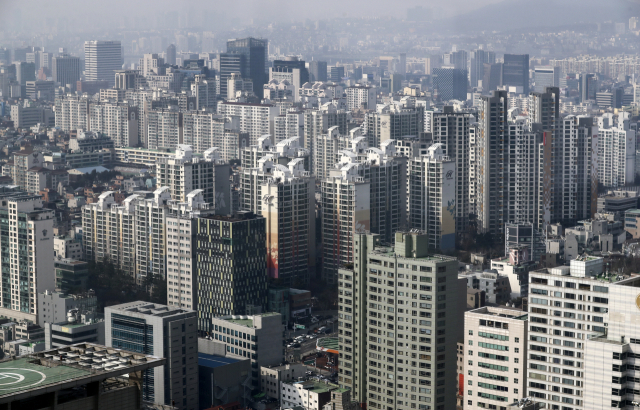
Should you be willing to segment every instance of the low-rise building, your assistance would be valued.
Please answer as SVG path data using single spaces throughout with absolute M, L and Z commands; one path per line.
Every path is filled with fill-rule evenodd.
M 632 235 L 633 239 L 640 239 L 640 209 L 630 209 L 625 212 L 624 227 L 625 231 Z
M 261 382 L 260 386 L 262 391 L 269 397 L 278 399 L 280 396 L 282 384 L 284 382 L 292 380 L 297 380 L 305 375 L 307 368 L 304 364 L 298 363 L 292 363 L 279 366 L 265 367 L 261 367 Z
M 284 338 L 284 330 L 279 313 L 265 313 L 250 316 L 244 315 L 233 315 L 211 318 L 211 331 L 208 336 L 213 340 L 224 344 L 227 356 L 251 359 L 252 381 L 254 388 L 260 388 L 260 367 L 278 365 L 282 363 L 284 356 L 283 342 Z
M 314 380 L 308 380 L 306 381 L 291 381 L 282 383 L 280 393 L 280 403 L 283 408 L 289 408 L 302 407 L 308 410 L 321 410 L 325 404 L 331 401 L 331 392 L 334 390 L 339 390 L 339 386 L 326 382 L 322 382 Z
M 457 277 L 466 279 L 468 288 L 481 290 L 485 292 L 485 301 L 489 304 L 502 304 L 508 302 L 511 297 L 511 289 L 508 277 L 501 275 L 496 272 L 486 270 L 482 272 L 478 271 L 462 272 Z
M 94 312 L 84 312 L 74 309 L 69 312 L 67 320 L 62 322 L 54 323 L 47 323 L 44 325 L 45 333 L 45 348 L 48 349 L 73 345 L 79 343 L 95 343 L 103 345 L 105 341 L 105 323 L 102 316 Z

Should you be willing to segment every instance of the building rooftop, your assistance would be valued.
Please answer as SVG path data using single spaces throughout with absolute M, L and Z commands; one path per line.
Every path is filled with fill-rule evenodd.
M 3 377 L 0 381 L 0 403 L 4 403 L 36 396 L 47 392 L 69 388 L 92 381 L 101 380 L 144 370 L 164 364 L 164 359 L 153 356 L 136 353 L 89 343 L 81 343 L 74 345 L 45 351 L 0 362 L 0 373 Z
M 238 359 L 229 357 L 213 355 L 202 353 L 198 353 L 198 365 L 210 368 L 215 368 L 223 366 L 230 364 L 237 363 L 243 359 Z
M 337 337 L 327 337 L 323 338 L 319 338 L 316 343 L 316 349 L 321 351 L 325 351 L 336 354 L 339 354 L 339 342 Z
M 135 301 L 133 302 L 126 303 L 118 305 L 110 306 L 107 309 L 123 311 L 130 313 L 136 313 L 142 316 L 151 316 L 164 317 L 187 313 L 194 313 L 194 311 L 177 307 L 141 301 Z
M 485 306 L 480 308 L 469 311 L 469 313 L 473 313 L 483 315 L 506 318 L 506 319 L 523 320 L 523 321 L 528 319 L 528 314 L 520 308 L 505 306 L 493 307 L 489 306 Z
M 306 390 L 316 393 L 323 393 L 331 391 L 340 387 L 333 384 L 320 382 L 313 380 L 308 380 L 306 381 L 301 381 L 293 383 L 295 385 L 301 385 Z
M 252 212 L 245 211 L 241 211 L 230 215 L 208 215 L 200 217 L 204 219 L 221 220 L 219 221 L 235 222 L 263 218 L 263 217 Z
M 218 319 L 224 320 L 233 323 L 252 328 L 254 327 L 254 317 L 268 317 L 278 315 L 280 314 L 276 312 L 267 312 L 265 313 L 248 316 L 246 315 L 231 315 L 218 317 Z
M 626 210 L 625 213 L 626 214 L 640 215 L 640 209 L 632 209 L 630 210 Z

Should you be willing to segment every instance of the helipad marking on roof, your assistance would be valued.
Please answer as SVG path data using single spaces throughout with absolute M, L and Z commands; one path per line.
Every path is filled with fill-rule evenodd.
M 46 380 L 46 375 L 40 371 L 22 368 L 4 368 L 0 375 L 0 390 L 13 390 L 17 388 L 28 388 L 39 384 Z M 12 386 L 23 381 L 28 378 L 27 384 L 28 383 L 34 380 L 34 382 L 26 385 Z M 14 370 L 18 372 L 6 372 L 5 370 Z M 23 373 L 25 372 L 31 372 L 29 373 Z M 6 386 L 8 388 L 2 388 Z

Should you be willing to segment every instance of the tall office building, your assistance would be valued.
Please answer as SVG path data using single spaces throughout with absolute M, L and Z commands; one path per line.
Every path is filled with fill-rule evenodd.
M 499 63 L 485 63 L 483 68 L 484 74 L 482 81 L 482 85 L 483 93 L 487 94 L 491 91 L 495 91 L 499 87 L 503 85 L 503 64 Z
M 263 96 L 263 87 L 267 82 L 268 43 L 266 39 L 258 39 L 251 37 L 243 39 L 236 39 L 227 41 L 227 52 L 220 54 L 220 70 L 221 94 L 226 96 L 226 80 L 233 72 L 239 72 L 243 78 L 247 78 L 252 80 L 254 88 L 254 94 L 260 98 Z
M 458 235 L 466 233 L 468 229 L 470 211 L 469 206 L 469 134 L 470 125 L 476 120 L 472 114 L 454 111 L 453 107 L 447 106 L 440 112 L 428 112 L 431 117 L 429 129 L 424 130 L 431 133 L 433 142 L 442 144 L 443 154 L 455 162 L 455 186 L 456 192 L 453 204 L 447 206 L 455 210 L 455 219 L 456 231 Z
M 537 66 L 534 70 L 534 74 L 535 92 L 544 92 L 546 87 L 560 87 L 560 67 L 556 66 Z
M 580 101 L 584 102 L 588 100 L 596 101 L 596 93 L 598 92 L 598 88 L 596 74 L 580 73 L 579 78 L 578 88 L 579 88 Z
M 507 117 L 507 108 L 508 104 L 506 91 L 493 91 L 491 96 L 481 96 L 478 123 L 478 132 L 475 136 L 475 195 L 474 202 L 479 231 L 502 235 L 507 214 L 508 196 L 508 170 L 505 166 L 508 158 Z
M 40 309 L 37 303 L 38 294 L 47 291 L 54 291 L 55 285 L 53 247 L 53 229 L 54 211 L 43 207 L 43 202 L 40 196 L 33 196 L 14 188 L 2 187 L 0 191 L 0 246 L 2 254 L 2 283 L 0 287 L 0 311 L 3 316 L 17 321 L 28 320 L 35 323 Z
M 504 57 L 502 81 L 504 86 L 515 87 L 516 93 L 521 93 L 527 95 L 529 94 L 529 55 L 527 54 L 521 55 L 505 54 Z
M 407 209 L 410 227 L 424 232 L 428 239 L 428 247 L 430 251 L 447 251 L 455 249 L 456 239 L 456 170 L 456 162 L 444 154 L 443 144 L 437 143 L 429 147 L 426 155 L 415 158 L 410 161 L 407 185 L 408 192 Z
M 606 187 L 619 187 L 633 183 L 636 175 L 635 167 L 636 159 L 636 131 L 630 128 L 629 122 L 629 113 L 620 113 L 616 115 L 612 113 L 608 113 L 596 118 L 598 125 L 598 150 L 597 154 L 598 166 L 598 182 Z
M 326 82 L 327 80 L 327 61 L 320 61 L 314 60 L 309 63 L 309 74 L 311 82 L 315 82 L 319 81 Z
M 259 186 L 259 194 L 263 200 L 260 212 L 265 219 L 266 229 L 267 269 L 269 277 L 281 280 L 283 285 L 291 287 L 307 286 L 312 276 L 315 276 L 315 178 L 309 176 L 309 172 L 304 170 L 304 159 L 298 158 L 290 162 L 287 167 L 280 165 L 275 165 L 271 176 Z
M 169 65 L 176 65 L 176 47 L 174 44 L 170 44 L 167 48 L 166 51 L 165 62 Z
M 85 61 L 85 76 L 87 81 L 107 81 L 110 87 L 115 86 L 115 72 L 122 69 L 123 61 L 122 47 L 120 41 L 95 41 L 85 41 L 84 45 Z
M 298 90 L 301 86 L 309 81 L 309 71 L 306 67 L 305 62 L 294 56 L 284 58 L 286 60 L 274 60 L 272 67 L 269 68 L 269 80 L 276 80 L 280 81 L 285 80 L 289 81 L 295 88 L 295 97 L 297 100 L 298 94 Z
M 407 68 L 406 61 L 406 53 L 400 53 L 397 61 L 396 66 L 395 72 L 399 74 L 404 76 L 406 73 L 406 66 Z
M 21 85 L 26 85 L 26 81 L 36 81 L 36 76 L 35 63 L 21 62 L 15 62 L 15 67 L 16 71 L 15 73 L 16 77 L 16 81 Z
M 328 72 L 329 80 L 330 81 L 336 83 L 342 83 L 345 76 L 345 68 L 342 66 L 331 66 Z
M 485 64 L 491 65 L 496 63 L 495 52 L 480 50 L 476 50 L 471 52 L 470 51 L 469 68 L 469 80 L 471 88 L 480 86 L 480 82 L 484 80 L 484 70 Z M 483 83 L 482 82 L 483 89 L 487 89 L 488 85 Z
M 466 101 L 467 95 L 467 77 L 466 70 L 454 68 L 432 68 L 432 80 L 434 92 L 435 94 L 437 90 L 437 94 L 440 101 L 459 100 Z
M 52 58 L 52 67 L 51 69 L 53 81 L 58 85 L 64 86 L 69 85 L 71 90 L 75 90 L 77 81 L 80 80 L 80 61 L 79 57 L 69 56 L 71 55 L 63 54 Z
M 198 330 L 202 332 L 211 332 L 211 322 L 213 318 L 225 315 L 248 315 L 260 312 L 267 304 L 267 270 L 265 218 L 249 212 L 241 212 L 230 216 L 214 215 L 198 218 L 196 222 L 196 263 L 198 287 Z
M 372 409 L 404 409 L 427 408 L 442 410 L 455 408 L 455 385 L 451 381 L 456 375 L 456 340 L 462 337 L 462 313 L 458 299 L 458 262 L 455 258 L 428 255 L 427 238 L 422 232 L 395 232 L 395 247 L 383 246 L 381 238 L 374 234 L 354 234 L 353 241 L 355 259 L 352 267 L 339 270 L 339 349 L 343 355 L 339 372 L 339 387 L 351 389 L 353 399 Z
M 160 405 L 169 405 L 181 410 L 198 410 L 198 357 L 197 312 L 180 308 L 139 301 L 105 307 L 105 342 L 106 346 L 165 358 L 165 365 L 146 370 L 142 374 L 142 399 Z
M 464 313 L 464 366 L 465 372 L 460 375 L 460 389 L 465 396 L 464 404 L 466 408 L 474 409 L 481 408 L 505 408 L 510 404 L 526 396 L 528 376 L 527 353 L 528 328 L 527 313 L 515 308 L 501 307 L 483 307 Z
M 202 190 L 204 199 L 217 213 L 226 214 L 231 213 L 230 202 L 230 165 L 221 159 L 218 148 L 211 148 L 204 153 L 202 157 L 193 156 L 193 151 L 190 146 L 179 144 L 173 158 L 162 158 L 158 160 L 156 166 L 157 186 L 169 187 L 171 198 L 180 202 L 186 202 L 188 194 L 195 190 Z

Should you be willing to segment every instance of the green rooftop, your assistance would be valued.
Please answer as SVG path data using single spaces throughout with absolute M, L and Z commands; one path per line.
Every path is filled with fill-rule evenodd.
M 45 386 L 77 378 L 87 377 L 92 374 L 90 371 L 68 366 L 63 364 L 53 367 L 49 367 L 34 363 L 34 359 L 30 357 L 26 358 L 6 361 L 0 363 L 0 396 L 10 395 L 22 391 L 33 388 L 41 388 Z
M 338 351 L 339 347 L 339 342 L 337 337 L 327 337 L 323 338 L 319 338 L 316 343 L 316 346 L 318 350 L 333 350 Z

